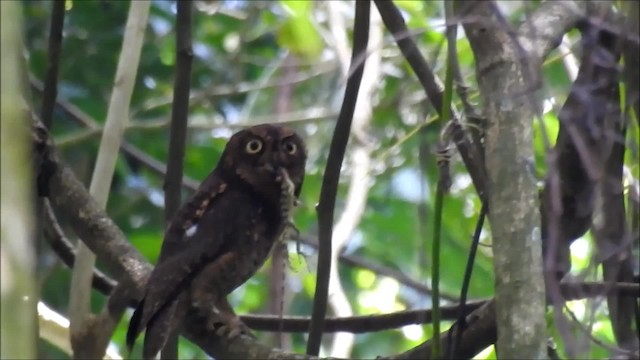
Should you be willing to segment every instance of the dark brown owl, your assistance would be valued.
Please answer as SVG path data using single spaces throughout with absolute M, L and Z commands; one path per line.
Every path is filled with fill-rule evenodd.
M 265 123 L 243 130 L 231 136 L 218 164 L 190 200 L 183 205 L 167 228 L 158 263 L 149 278 L 144 295 L 130 321 L 127 336 L 127 346 L 131 349 L 137 336 L 146 328 L 143 352 L 144 358 L 154 358 L 163 347 L 169 334 L 179 328 L 180 322 L 189 307 L 194 306 L 198 309 L 213 307 L 225 324 L 217 333 L 232 336 L 249 331 L 234 312 L 226 297 L 231 292 L 250 278 L 265 262 L 274 244 L 291 225 L 289 211 L 299 196 L 303 182 L 306 157 L 306 151 L 303 140 L 291 129 Z

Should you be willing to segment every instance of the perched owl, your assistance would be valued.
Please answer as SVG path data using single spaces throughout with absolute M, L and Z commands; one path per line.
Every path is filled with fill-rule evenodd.
M 220 335 L 234 336 L 248 330 L 235 313 L 227 300 L 227 295 L 250 278 L 265 262 L 274 244 L 291 225 L 289 212 L 299 196 L 303 182 L 306 157 L 304 141 L 291 129 L 274 125 L 265 124 L 248 128 L 233 135 L 226 146 L 218 164 L 190 200 L 181 207 L 167 228 L 158 262 L 147 283 L 144 296 L 131 318 L 127 334 L 127 346 L 131 349 L 137 336 L 146 328 L 143 352 L 144 359 L 154 358 L 163 347 L 170 333 L 179 328 L 181 320 L 191 306 L 200 309 L 214 306 L 224 326 L 217 330 Z

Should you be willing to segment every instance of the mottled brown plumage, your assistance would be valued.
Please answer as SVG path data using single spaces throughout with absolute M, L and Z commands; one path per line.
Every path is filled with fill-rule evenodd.
M 274 244 L 291 225 L 290 212 L 300 193 L 303 182 L 306 152 L 303 140 L 289 128 L 265 124 L 242 130 L 231 137 L 218 164 L 190 200 L 183 205 L 167 228 L 159 260 L 148 281 L 145 293 L 130 322 L 127 337 L 127 344 L 131 350 L 137 336 L 146 328 L 143 353 L 144 358 L 152 358 L 162 349 L 170 333 L 179 327 L 182 318 L 191 305 L 204 310 L 214 307 L 224 325 L 217 332 L 222 335 L 235 336 L 248 330 L 235 313 L 225 297 L 250 278 L 265 262 Z

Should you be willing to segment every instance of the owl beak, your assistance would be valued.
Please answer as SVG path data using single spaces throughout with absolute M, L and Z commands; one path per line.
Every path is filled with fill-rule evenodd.
M 263 170 L 270 172 L 275 172 L 275 170 L 274 166 L 270 163 L 266 163 L 262 165 L 259 167 Z

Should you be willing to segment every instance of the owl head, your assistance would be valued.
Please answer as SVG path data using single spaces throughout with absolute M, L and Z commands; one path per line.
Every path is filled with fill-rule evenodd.
M 250 186 L 254 191 L 269 201 L 279 201 L 282 181 L 281 170 L 285 170 L 294 186 L 294 196 L 299 196 L 303 182 L 307 155 L 305 145 L 301 137 L 291 129 L 285 127 L 269 124 L 263 124 L 250 127 L 238 132 L 231 137 L 223 153 L 219 164 L 222 168 L 223 172 Z

